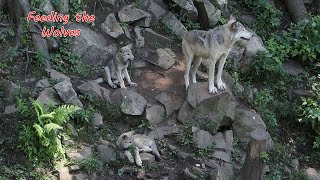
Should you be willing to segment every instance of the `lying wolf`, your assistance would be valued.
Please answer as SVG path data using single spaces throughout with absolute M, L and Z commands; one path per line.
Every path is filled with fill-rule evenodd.
M 134 57 L 131 50 L 132 46 L 132 43 L 128 45 L 123 47 L 119 49 L 118 54 L 117 52 L 116 57 L 109 61 L 107 65 L 104 68 L 105 73 L 103 78 L 98 78 L 100 79 L 95 80 L 95 82 L 100 83 L 104 81 L 107 81 L 109 85 L 113 88 L 117 88 L 117 84 L 119 84 L 120 88 L 126 88 L 124 81 L 124 79 L 126 79 L 129 85 L 135 87 L 137 86 L 137 84 L 131 81 L 131 79 L 128 72 L 128 68 L 130 61 L 133 61 Z
M 125 150 L 124 154 L 125 154 L 129 161 L 132 163 L 136 162 L 137 166 L 142 166 L 142 161 L 139 152 L 152 152 L 159 161 L 161 159 L 160 154 L 157 148 L 155 141 L 151 138 L 145 135 L 141 134 L 135 134 L 135 131 L 128 131 L 130 132 L 123 133 L 118 139 L 116 143 L 119 148 Z
M 189 72 L 191 75 L 192 83 L 196 83 L 196 72 L 203 58 L 210 60 L 209 73 L 209 93 L 213 94 L 217 93 L 217 89 L 214 84 L 215 66 L 216 62 L 219 60 L 218 72 L 216 82 L 217 80 L 217 86 L 219 90 L 225 90 L 227 86 L 223 83 L 221 78 L 224 65 L 227 57 L 234 43 L 240 39 L 244 39 L 248 40 L 254 35 L 247 30 L 241 23 L 237 22 L 233 16 L 230 16 L 229 22 L 224 25 L 208 31 L 198 30 L 193 30 L 188 32 L 184 37 L 182 41 L 182 48 L 184 55 L 186 59 L 186 67 L 184 77 L 186 90 L 189 85 Z M 191 70 L 191 66 L 193 61 L 194 61 L 192 69 Z

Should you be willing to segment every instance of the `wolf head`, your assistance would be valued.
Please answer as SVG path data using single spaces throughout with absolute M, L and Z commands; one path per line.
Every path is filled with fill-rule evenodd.
M 128 44 L 130 45 L 125 46 L 119 49 L 121 50 L 119 51 L 121 56 L 125 62 L 128 62 L 133 60 L 134 58 L 134 57 L 131 50 L 132 46 L 132 44 Z
M 253 34 L 249 31 L 239 22 L 237 22 L 235 18 L 231 15 L 228 23 L 227 23 L 229 28 L 231 32 L 234 36 L 234 38 L 236 41 L 242 39 L 248 40 L 252 38 L 253 36 Z
M 131 136 L 136 133 L 134 132 L 136 131 L 131 131 L 124 133 L 120 135 L 120 136 L 117 140 L 116 145 L 121 149 L 127 149 L 133 142 L 128 138 Z

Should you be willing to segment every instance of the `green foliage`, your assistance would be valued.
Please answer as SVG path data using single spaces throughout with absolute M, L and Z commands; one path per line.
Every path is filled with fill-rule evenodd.
M 201 159 L 205 159 L 211 157 L 214 149 L 214 147 L 212 144 L 211 146 L 207 146 L 207 147 L 203 149 L 197 148 L 193 149 L 193 151 L 195 154 L 195 156 Z
M 88 174 L 90 174 L 96 171 L 101 168 L 103 164 L 100 159 L 96 156 L 93 156 L 89 157 L 85 159 L 80 161 L 79 164 L 81 169 L 83 170 Z
M 80 108 L 70 105 L 64 105 L 54 108 L 51 112 L 47 112 L 41 104 L 35 101 L 32 102 L 32 105 L 34 113 L 25 112 L 28 106 L 22 101 L 18 102 L 18 106 L 19 112 L 23 118 L 30 117 L 32 121 L 30 125 L 23 125 L 22 130 L 20 136 L 20 147 L 26 154 L 28 158 L 31 162 L 48 162 L 54 165 L 57 160 L 64 159 L 65 153 L 64 149 L 61 143 L 62 132 L 63 126 L 69 121 L 72 114 Z M 30 108 L 29 111 L 32 111 Z
M 261 36 L 266 38 L 272 31 L 273 30 L 280 25 L 281 15 L 282 15 L 280 11 L 275 8 L 275 7 L 270 1 L 266 0 L 244 0 L 244 4 L 251 9 L 256 17 L 256 21 L 253 25 L 254 30 Z
M 185 11 L 185 10 L 179 8 L 177 4 L 173 4 L 168 7 L 170 7 L 170 11 L 173 12 L 173 13 L 188 30 L 199 29 L 200 29 L 200 23 L 196 22 L 192 22 L 188 16 L 188 15 Z
M 16 47 L 10 47 L 6 50 L 5 57 L 9 62 L 14 62 L 14 58 L 15 58 L 21 54 Z
M 0 44 L 3 43 L 7 43 L 9 39 L 9 38 L 13 38 L 15 36 L 15 32 L 14 32 L 13 28 L 5 28 L 1 31 L 0 36 Z M 1 11 L 0 12 L 0 22 L 2 22 L 7 19 L 8 19 L 8 15 Z
M 193 143 L 193 134 L 191 131 L 188 133 L 182 133 L 178 135 L 178 143 L 183 146 L 191 146 Z

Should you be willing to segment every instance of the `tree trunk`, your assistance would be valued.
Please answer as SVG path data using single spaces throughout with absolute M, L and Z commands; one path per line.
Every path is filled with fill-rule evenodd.
M 306 18 L 307 12 L 305 5 L 303 0 L 284 0 L 285 3 L 291 18 L 294 23 L 296 23 Z
M 269 143 L 268 145 L 268 143 L 270 139 L 270 136 L 268 132 L 262 129 L 254 130 L 251 134 L 251 138 L 244 165 L 243 166 L 240 173 L 240 180 L 263 180 L 263 178 L 264 172 L 263 172 L 265 164 L 262 158 L 261 157 L 261 153 L 266 152 L 271 148 Z

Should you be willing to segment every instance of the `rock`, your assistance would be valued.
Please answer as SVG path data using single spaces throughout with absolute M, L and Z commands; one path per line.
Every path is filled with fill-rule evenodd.
M 143 97 L 139 94 L 130 90 L 123 89 L 121 88 L 122 89 L 118 89 L 112 94 L 111 98 L 112 102 L 117 103 L 120 105 L 121 109 L 122 112 L 129 115 L 142 115 L 147 104 L 147 102 L 144 97 Z
M 40 4 L 39 9 L 40 9 L 42 10 L 44 14 L 49 15 L 53 10 L 54 12 L 54 8 L 51 2 L 51 0 L 45 0 Z
M 298 171 L 299 169 L 299 160 L 298 159 L 294 159 L 290 162 L 292 163 L 290 164 L 294 171 Z
M 103 125 L 103 116 L 102 115 L 98 113 L 94 113 L 93 117 L 94 115 L 93 119 L 94 117 L 93 124 L 94 126 L 98 127 L 102 125 Z
M 72 47 L 73 52 L 81 57 L 83 53 L 87 50 L 88 47 L 93 46 L 102 49 L 107 46 L 107 41 L 104 37 L 104 36 L 94 31 L 90 28 L 82 24 L 78 23 L 69 23 L 64 27 L 67 29 L 79 29 L 81 30 L 81 34 L 80 36 L 76 38 L 72 38 L 72 44 L 71 49 Z
M 167 7 L 166 8 L 163 6 L 162 6 L 156 2 L 154 1 L 150 1 L 150 4 L 148 8 L 148 11 L 152 13 L 153 17 L 154 15 L 157 21 L 158 20 L 160 19 L 169 11 Z
M 158 55 L 158 62 L 156 64 L 165 69 L 166 70 L 167 70 L 172 66 L 174 65 L 177 60 L 177 58 L 175 54 L 172 50 L 168 48 L 162 49 L 161 48 L 156 50 Z
M 122 28 L 118 22 L 117 21 L 114 14 L 112 13 L 108 15 L 104 23 L 101 24 L 101 29 L 109 35 L 114 38 L 116 38 L 123 34 L 124 34 L 124 32 Z
M 266 130 L 266 126 L 260 115 L 251 110 L 242 109 L 238 108 L 239 109 L 236 109 L 235 119 L 233 125 L 233 130 L 235 134 L 241 141 L 245 142 L 249 142 L 250 140 L 250 133 L 255 130 L 258 129 L 262 129 Z
M 155 99 L 159 101 L 159 102 L 165 106 L 166 115 L 167 117 L 171 116 L 174 111 L 173 103 L 172 100 L 171 96 L 169 96 L 166 92 L 162 92 L 156 96 Z
M 319 180 L 320 178 L 320 176 L 314 168 L 309 168 L 311 167 L 308 168 L 304 170 L 304 174 L 311 180 Z
M 249 40 L 240 40 L 239 42 L 244 45 L 245 49 L 245 52 L 243 57 L 240 62 L 236 62 L 238 69 L 242 72 L 247 71 L 250 66 L 250 65 L 256 58 L 257 53 L 260 52 L 265 52 L 267 51 L 265 47 L 261 38 L 250 29 L 249 28 L 245 28 L 249 31 L 255 35 Z
M 230 59 L 232 63 L 233 61 L 237 66 L 238 62 L 239 62 L 243 59 L 245 52 L 246 49 L 244 45 L 239 42 L 236 42 L 231 49 L 231 50 L 227 58 L 229 61 Z M 207 67 L 209 67 L 208 65 Z
M 115 150 L 105 145 L 98 145 L 97 148 L 98 153 L 102 161 L 102 162 L 107 163 L 109 163 L 117 160 L 115 159 L 117 158 Z
M 113 44 L 108 45 L 108 46 L 101 48 L 94 45 L 88 47 L 82 55 L 81 58 L 82 62 L 86 65 L 91 65 L 93 64 L 102 66 L 107 64 L 110 60 L 110 59 L 114 58 L 117 51 L 117 49 L 115 45 Z
M 111 102 L 110 97 L 110 90 L 107 89 L 98 85 L 97 83 L 92 81 L 89 81 L 77 87 L 81 94 L 88 95 L 98 99 L 102 101 Z
M 15 104 L 12 105 L 8 106 L 5 107 L 4 115 L 5 114 L 12 114 L 18 112 L 18 109 L 17 109 Z
M 222 133 L 220 132 L 219 132 L 213 136 L 214 141 L 214 145 L 215 149 L 219 149 L 222 150 L 226 149 L 227 145 L 226 144 L 225 139 Z
M 146 163 L 151 163 L 155 162 L 155 156 L 149 153 L 140 153 L 141 161 L 142 159 L 143 164 Z
M 168 45 L 172 43 L 173 41 L 173 40 L 158 33 L 149 28 L 145 28 L 143 34 L 146 39 L 156 39 L 158 44 L 164 45 Z M 154 46 L 154 41 L 146 41 L 145 43 L 146 47 Z
M 11 98 L 17 91 L 18 90 L 18 86 L 14 83 L 10 81 L 2 79 L 1 81 L 0 79 L 0 90 L 2 90 L 2 93 L 3 91 L 5 97 L 7 98 Z
M 53 4 L 58 11 L 63 14 L 68 14 L 69 10 L 69 0 L 60 0 L 58 1 L 54 1 L 58 4 Z
M 214 157 L 218 159 L 222 160 L 229 163 L 231 162 L 231 153 L 223 152 L 225 151 L 215 150 L 213 154 L 213 158 Z
M 243 22 L 249 26 L 251 28 L 252 28 L 255 21 L 255 20 L 254 16 L 253 16 L 249 14 L 242 14 L 240 17 L 240 18 L 242 21 Z
M 60 97 L 56 91 L 52 88 L 47 88 L 42 91 L 41 90 L 39 97 L 35 100 L 37 101 L 43 105 L 55 105 L 53 106 L 59 105 L 63 103 Z
M 36 91 L 36 92 L 44 90 L 45 88 L 49 88 L 51 85 L 49 81 L 47 80 L 49 79 L 42 79 L 40 80 L 35 84 L 34 91 Z
M 291 97 L 294 99 L 300 99 L 300 97 L 316 97 L 316 95 L 312 92 L 310 90 L 304 89 L 296 89 L 291 92 Z
M 201 130 L 198 130 L 193 133 L 193 143 L 196 148 L 199 148 L 204 149 L 208 147 L 209 146 L 213 145 L 214 140 L 215 140 L 214 138 L 209 132 Z
M 180 132 L 182 131 L 176 126 L 174 127 L 166 126 L 162 126 L 164 127 L 160 127 L 153 130 L 148 133 L 148 136 L 152 138 L 153 139 L 163 139 L 164 137 L 165 136 L 179 133 Z
M 151 15 L 148 13 L 140 9 L 135 8 L 133 5 L 128 5 L 124 7 L 118 12 L 119 21 L 122 22 L 127 23 L 131 23 L 136 21 L 142 19 L 144 20 L 143 27 L 150 27 L 151 19 Z
M 237 82 L 225 71 L 224 70 L 222 74 L 222 78 L 223 82 L 225 82 L 228 88 L 229 87 L 230 87 L 234 93 L 242 93 L 244 92 L 244 88 L 241 84 Z
M 72 180 L 72 176 L 69 172 L 69 168 L 67 167 L 62 167 L 62 168 L 58 170 L 59 174 L 59 179 L 62 180 Z
M 72 87 L 72 85 L 69 80 L 65 80 L 65 81 L 59 83 L 54 86 L 55 89 L 64 103 L 67 103 L 72 104 L 81 108 L 83 107 L 83 105 L 80 100 L 79 100 L 75 91 Z
M 145 45 L 145 41 L 143 36 L 141 34 L 141 28 L 139 26 L 135 26 L 134 28 L 135 36 L 136 37 L 135 40 L 135 45 L 137 48 L 141 48 Z
M 117 2 L 118 4 L 117 0 L 102 0 L 102 2 L 106 3 L 113 6 L 118 5 Z
M 53 69 L 50 69 L 49 72 L 50 78 L 53 79 L 53 80 L 59 82 L 57 83 L 61 82 L 65 80 L 70 80 L 70 78 L 63 74 Z M 44 82 L 45 84 L 48 82 Z
M 198 176 L 192 173 L 189 168 L 187 168 L 183 170 L 182 179 L 185 180 L 197 180 L 198 178 Z
M 197 7 L 200 19 L 200 22 L 203 27 L 209 27 L 213 28 L 218 22 L 221 16 L 221 11 L 214 6 L 214 5 L 209 2 L 211 1 L 205 0 L 198 0 L 194 3 L 199 7 Z M 200 8 L 201 5 L 204 8 Z
M 227 152 L 230 152 L 231 153 L 233 149 L 233 143 L 234 139 L 233 136 L 233 132 L 232 130 L 228 130 L 224 132 L 224 136 L 226 143 L 226 148 Z
M 214 95 L 210 95 L 208 92 L 208 82 L 199 82 L 195 84 L 190 84 L 188 91 L 188 96 L 186 100 L 180 110 L 177 119 L 182 123 L 186 124 L 190 121 L 194 122 L 200 128 L 208 131 L 214 135 L 223 122 L 224 125 L 224 119 L 228 119 L 233 120 L 233 115 L 234 107 L 232 94 L 229 90 L 223 91 L 218 91 L 218 93 Z
M 165 119 L 165 111 L 163 107 L 164 106 L 158 105 L 154 105 L 152 106 L 147 108 L 146 111 L 146 118 L 150 123 L 155 125 L 161 122 Z
M 303 73 L 305 72 L 303 68 L 298 62 L 294 61 L 285 61 L 283 64 L 283 69 L 286 74 L 293 76 L 297 76 L 301 74 L 305 74 Z
M 170 12 L 168 14 L 161 19 L 161 22 L 168 27 L 178 36 L 182 38 L 188 31 L 184 25 Z
M 85 146 L 81 146 L 83 147 L 79 150 L 77 151 L 79 152 L 67 152 L 66 154 L 70 159 L 79 160 L 83 160 L 88 158 L 92 156 L 93 152 L 92 154 L 92 150 L 91 147 Z
M 74 137 L 78 137 L 78 133 L 76 129 L 72 124 L 68 123 L 67 126 L 67 132 L 73 136 Z
M 80 170 L 80 166 L 78 165 L 73 165 L 69 167 L 69 172 Z
M 188 19 L 194 22 L 196 22 L 198 18 L 198 12 L 192 0 L 171 0 L 174 2 L 181 8 L 182 12 L 183 12 L 187 15 Z

